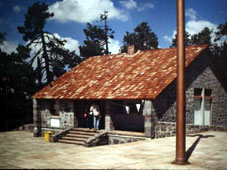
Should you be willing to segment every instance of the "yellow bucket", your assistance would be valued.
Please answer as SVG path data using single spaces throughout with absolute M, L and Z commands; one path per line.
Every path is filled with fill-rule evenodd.
M 48 131 L 44 133 L 44 138 L 46 142 L 50 142 L 50 137 L 51 133 L 52 132 Z

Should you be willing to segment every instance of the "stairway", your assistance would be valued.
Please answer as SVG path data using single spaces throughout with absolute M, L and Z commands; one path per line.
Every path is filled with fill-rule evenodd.
M 68 133 L 60 139 L 57 141 L 61 143 L 73 144 L 80 145 L 84 145 L 87 139 L 95 135 L 100 132 L 96 131 L 96 132 L 90 129 L 86 128 L 73 128 L 73 129 L 68 132 L 70 133 Z

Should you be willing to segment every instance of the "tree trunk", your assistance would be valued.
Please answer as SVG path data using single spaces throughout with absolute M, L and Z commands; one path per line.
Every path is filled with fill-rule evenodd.
M 40 58 L 38 56 L 37 61 L 37 74 L 36 72 L 38 81 L 39 89 L 43 88 L 42 87 L 42 71 Z
M 108 30 L 106 20 L 104 20 L 105 22 L 105 31 L 104 29 L 105 33 L 105 41 L 106 47 L 105 54 L 108 55 L 109 54 L 108 43 Z
M 44 37 L 44 32 L 41 32 L 41 37 L 43 48 L 44 54 L 43 52 L 43 57 L 45 61 L 45 69 L 47 76 L 47 83 L 49 83 L 53 80 L 52 79 L 50 72 L 49 64 L 49 60 L 46 47 L 46 43 Z

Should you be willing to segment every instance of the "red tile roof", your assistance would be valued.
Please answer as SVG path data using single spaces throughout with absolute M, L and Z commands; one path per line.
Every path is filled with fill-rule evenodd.
M 33 98 L 42 99 L 155 99 L 176 77 L 176 48 L 171 48 L 167 49 L 156 49 L 136 52 L 135 54 L 130 56 L 124 53 L 122 54 L 111 55 L 91 57 L 86 60 L 68 72 L 64 74 L 55 81 L 45 87 L 34 95 Z M 186 67 L 208 46 L 204 45 L 192 46 L 186 47 Z

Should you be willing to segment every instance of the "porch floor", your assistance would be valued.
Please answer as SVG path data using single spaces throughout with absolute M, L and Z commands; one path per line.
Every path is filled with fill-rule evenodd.
M 139 132 L 129 131 L 115 130 L 110 130 L 112 131 L 108 132 L 109 134 L 116 135 L 132 136 L 139 137 L 145 137 L 145 136 L 144 132 Z M 89 131 L 93 132 L 94 131 L 93 129 L 85 128 L 72 128 L 75 129 L 83 131 Z M 103 129 L 99 129 L 101 130 L 97 130 L 97 132 L 101 132 L 105 130 Z

